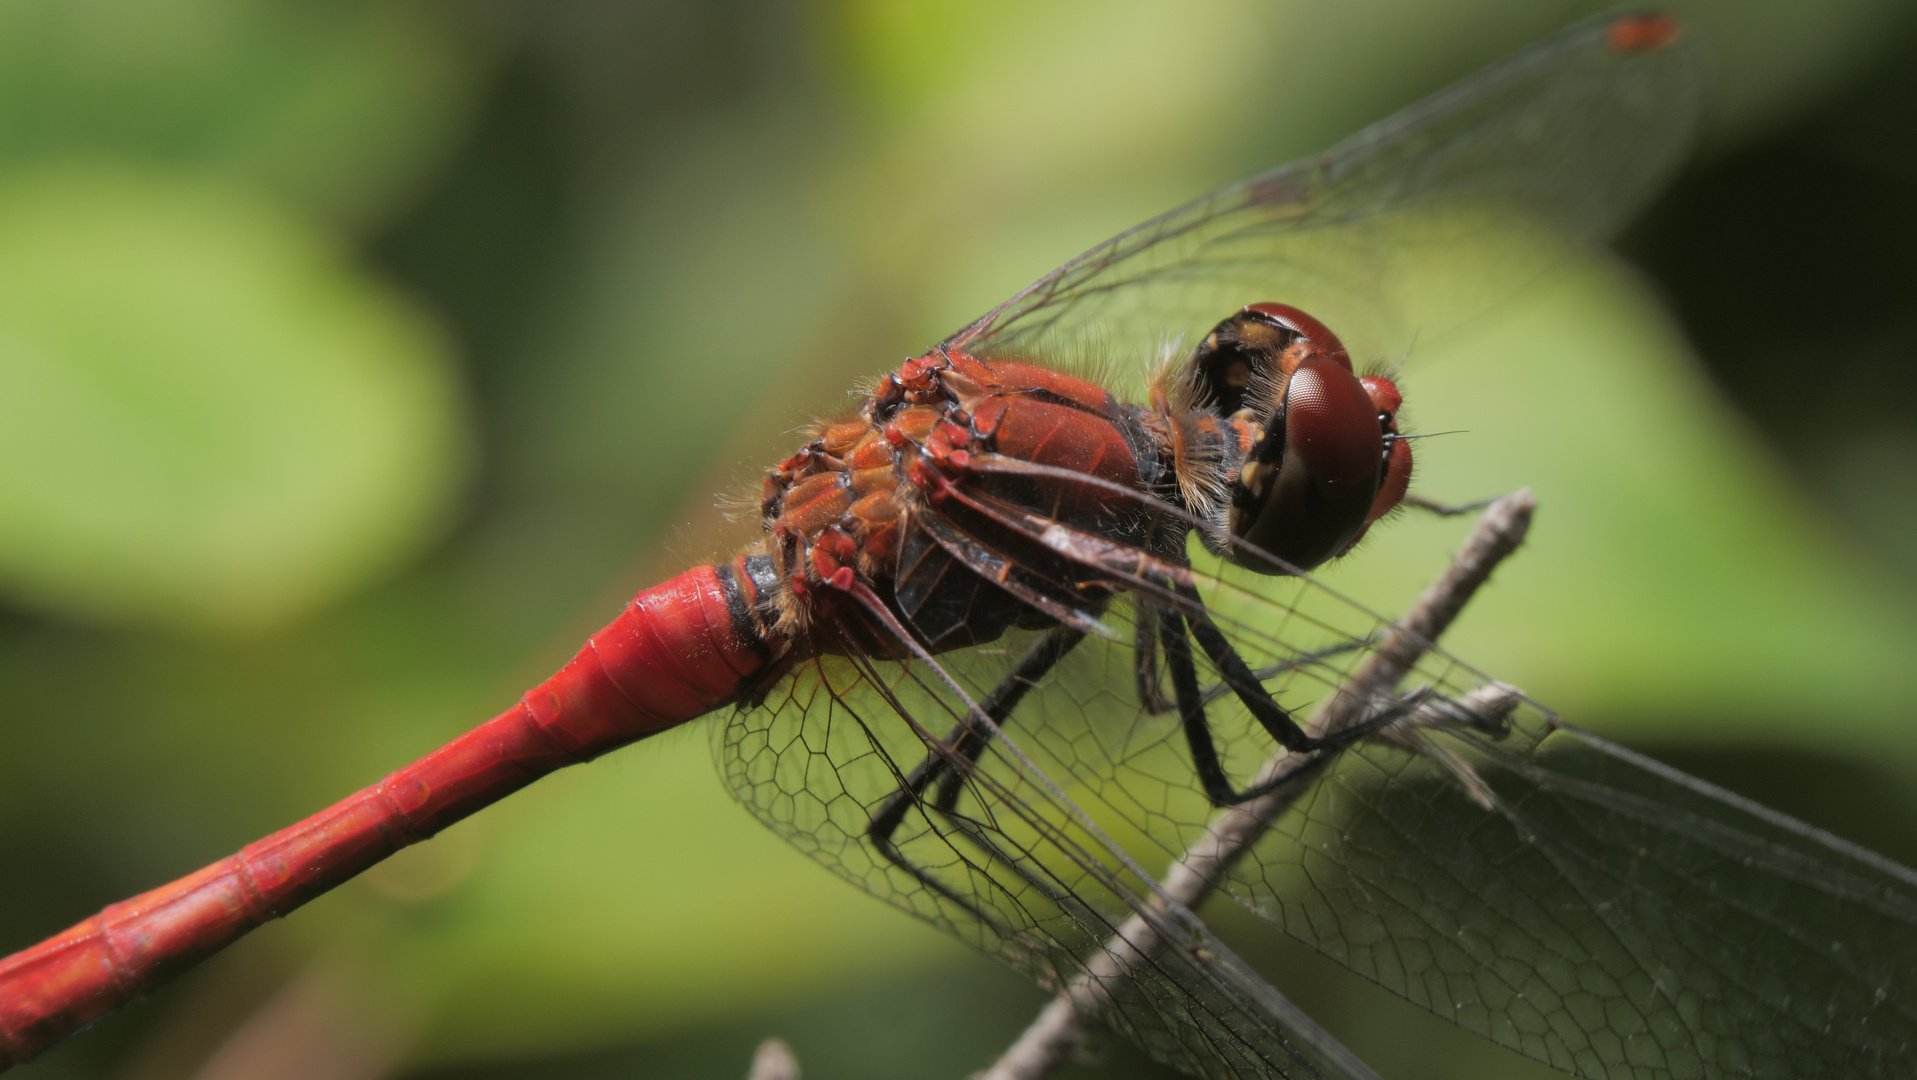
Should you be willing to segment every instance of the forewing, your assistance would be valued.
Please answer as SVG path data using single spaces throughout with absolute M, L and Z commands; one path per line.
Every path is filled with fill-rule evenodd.
M 1529 711 L 1501 741 L 1470 731 L 1429 731 L 1426 754 L 1372 742 L 1341 760 L 1332 775 L 1280 821 L 1226 886 L 1233 895 L 1286 931 L 1408 999 L 1530 1057 L 1588 1078 L 1904 1076 L 1917 1044 L 1917 878 L 1913 872 L 1580 731 Z M 1493 803 L 1488 809 L 1457 782 L 1456 766 L 1467 767 Z
M 1294 792 L 1265 834 L 1221 883 L 1225 892 L 1290 935 L 1431 1012 L 1539 1061 L 1591 1078 L 1899 1076 L 1917 1043 L 1917 873 L 1578 730 L 1527 704 L 1493 729 L 1459 721 L 1492 686 L 1481 674 L 1432 649 L 1394 694 L 1368 704 L 1369 714 L 1398 709 L 1407 719 L 1345 750 Z M 1194 785 L 1191 755 L 1175 717 L 1143 708 L 1132 648 L 1091 638 L 1005 724 L 1143 864 L 1181 853 L 1203 836 L 1217 814 Z M 1263 577 L 1197 559 L 1204 607 L 1276 699 L 1302 721 L 1352 692 L 1386 629 L 1379 617 L 1307 580 Z M 1284 758 L 1239 700 L 1205 669 L 1206 718 L 1229 775 L 1240 788 Z M 1119 604 L 1105 619 L 1136 622 L 1138 607 Z
M 935 784 L 908 801 L 888 839 L 896 858 L 872 835 L 932 750 L 965 717 L 967 706 L 921 662 L 872 661 L 835 656 L 808 661 L 760 707 L 738 712 L 714 735 L 721 771 L 737 798 L 775 831 L 849 881 L 1024 971 L 1050 990 L 1090 984 L 1105 1003 L 1102 1018 L 1162 1062 L 1194 1075 L 1238 1079 L 1255 1077 L 1376 1078 L 1370 1071 L 1234 958 L 1188 911 L 1156 901 L 1152 886 L 1010 739 L 995 738 L 966 775 L 950 808 L 939 809 Z M 980 648 L 953 655 L 949 671 L 976 701 L 1011 670 L 1004 649 Z
M 1589 1078 L 1895 1076 L 1917 1043 L 1917 877 L 1910 871 L 1577 730 L 1528 705 L 1494 728 L 1462 721 L 1492 683 L 1434 649 L 1396 689 L 1348 715 L 1401 717 L 1306 775 L 1219 887 L 1282 931 L 1438 1016 L 1538 1060 Z M 1153 874 L 1205 840 L 1218 813 L 1197 785 L 1190 748 L 1176 710 L 1154 712 L 1141 686 L 1164 676 L 1162 655 L 1141 666 L 1135 630 L 1165 604 L 1197 616 L 1197 603 L 1141 585 L 1099 612 L 1112 637 L 1088 636 L 1042 675 L 1018 675 L 1029 687 L 946 810 L 935 784 L 920 786 L 893 834 L 901 859 L 887 860 L 870 831 L 927 756 L 955 745 L 966 709 L 1006 682 L 1043 634 L 1026 631 L 939 658 L 967 698 L 955 696 L 924 663 L 817 659 L 762 708 L 737 714 L 718 736 L 722 769 L 737 795 L 783 836 L 866 889 L 1060 989 L 1143 940 L 1165 944 L 1131 980 L 1113 980 L 1112 1023 L 1164 1061 L 1202 1076 L 1362 1076 L 1363 1068 L 1238 963 L 1181 909 L 1154 908 Z M 1388 624 L 1308 579 L 1254 576 L 1193 555 L 1203 608 L 1274 697 L 1301 721 L 1352 695 Z M 1239 788 L 1288 759 L 1209 667 L 1202 669 L 1207 724 L 1228 775 Z
M 1192 344 L 1223 316 L 1251 301 L 1280 301 L 1302 307 L 1330 325 L 1360 359 L 1401 356 L 1416 336 L 1441 334 L 1515 291 L 1583 242 L 1611 235 L 1669 178 L 1695 139 L 1704 111 L 1708 77 L 1699 43 L 1683 35 L 1660 48 L 1620 48 L 1617 21 L 1644 17 L 1611 15 L 1581 23 L 1347 139 L 1329 151 L 1242 181 L 1114 237 L 1053 271 L 947 341 L 948 345 L 1070 356 L 1093 347 L 1129 358 L 1154 357 L 1170 339 Z
M 1286 791 L 1281 812 L 1220 886 L 1272 924 L 1412 1002 L 1529 1056 L 1589 1078 L 1892 1076 L 1917 1042 L 1917 879 L 1907 870 L 1564 725 L 1528 705 L 1496 730 L 1464 721 L 1488 680 L 1434 649 L 1395 690 L 1354 710 L 1403 720 L 1333 757 Z M 717 734 L 722 770 L 737 795 L 779 833 L 860 886 L 1061 988 L 1107 968 L 1129 940 L 1161 943 L 1132 979 L 1112 982 L 1111 1021 L 1164 1061 L 1206 1076 L 1365 1076 L 1364 1068 L 1249 974 L 1181 908 L 1160 904 L 1151 873 L 1205 839 L 1216 810 L 1198 786 L 1185 725 L 1163 705 L 1163 652 L 1148 643 L 1162 607 L 1213 619 L 1273 697 L 1301 720 L 1346 700 L 1387 624 L 1307 579 L 1244 575 L 1192 550 L 1202 607 L 1116 558 L 1097 564 L 1122 595 L 1087 601 L 1086 624 L 1101 627 L 1039 676 L 970 769 L 957 764 L 951 799 L 911 779 L 928 755 L 950 757 L 970 707 L 1007 681 L 1040 635 L 1024 631 L 938 658 L 960 695 L 927 662 L 812 659 L 760 708 L 740 713 Z M 1297 303 L 1333 326 L 1360 355 L 1394 355 L 1415 332 L 1440 332 L 1510 293 L 1569 249 L 1618 228 L 1673 170 L 1699 124 L 1705 78 L 1695 42 L 1619 51 L 1609 17 L 1574 28 L 1316 157 L 1243 182 L 1112 239 L 1030 287 L 947 343 L 1051 354 L 1088 343 L 1149 356 L 1172 336 L 1193 340 L 1235 307 L 1257 299 Z M 1206 723 L 1228 777 L 1240 787 L 1276 766 L 1273 739 L 1205 667 Z M 1084 573 L 1046 579 L 1046 558 L 1097 558 L 1083 543 L 1023 566 L 1013 577 L 1052 596 L 1089 596 Z M 889 858 L 872 822 L 891 817 Z

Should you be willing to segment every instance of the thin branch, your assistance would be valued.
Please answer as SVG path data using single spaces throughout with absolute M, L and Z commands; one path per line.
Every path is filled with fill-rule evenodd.
M 1163 910 L 1169 902 L 1195 909 L 1286 808 L 1311 786 L 1316 769 L 1283 751 L 1265 763 L 1255 783 L 1263 783 L 1287 771 L 1295 778 L 1262 796 L 1222 812 L 1161 880 L 1162 894 L 1151 902 L 1152 911 L 1132 916 L 1116 930 L 1100 952 L 979 1080 L 1038 1080 L 1067 1062 L 1109 1000 L 1110 981 L 1127 976 L 1156 951 Z M 1503 560 L 1521 544 L 1537 504 L 1527 489 L 1495 501 L 1487 508 L 1449 568 L 1385 634 L 1380 644 L 1340 690 L 1321 706 L 1307 727 L 1315 736 L 1359 721 L 1373 704 L 1390 695 Z M 1520 700 L 1516 690 L 1493 684 L 1469 692 L 1457 703 L 1480 717 L 1497 718 L 1509 713 Z M 1457 722 L 1454 712 L 1426 702 L 1392 724 L 1383 734 L 1409 740 L 1418 728 Z
M 800 1080 L 801 1075 L 798 1061 L 790 1046 L 780 1039 L 775 1037 L 766 1039 L 757 1047 L 747 1080 Z

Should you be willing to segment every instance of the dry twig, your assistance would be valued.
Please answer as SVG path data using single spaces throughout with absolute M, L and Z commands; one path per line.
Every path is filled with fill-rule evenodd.
M 801 1075 L 798 1061 L 795 1054 L 787 1043 L 775 1036 L 764 1040 L 757 1048 L 748 1076 L 748 1080 L 800 1080 Z
M 1195 909 L 1286 807 L 1313 782 L 1315 769 L 1297 770 L 1296 780 L 1219 814 L 1209 829 L 1164 876 L 1154 911 L 1132 916 L 1108 940 L 1103 949 L 979 1080 L 1039 1080 L 1066 1062 L 1083 1040 L 1087 1023 L 1096 1020 L 1108 999 L 1111 980 L 1124 977 L 1157 950 L 1161 910 L 1170 902 Z M 1528 529 L 1536 501 L 1526 489 L 1491 503 L 1446 572 L 1385 635 L 1379 646 L 1339 692 L 1326 701 L 1308 724 L 1313 734 L 1335 731 L 1360 720 L 1368 708 L 1392 693 L 1503 559 L 1515 551 Z M 1469 693 L 1458 703 L 1480 716 L 1494 718 L 1509 712 L 1518 702 L 1517 692 L 1494 684 Z M 1422 705 L 1386 729 L 1404 738 L 1418 727 L 1445 722 L 1446 717 Z M 1265 764 L 1256 783 L 1260 784 L 1299 763 L 1283 751 Z

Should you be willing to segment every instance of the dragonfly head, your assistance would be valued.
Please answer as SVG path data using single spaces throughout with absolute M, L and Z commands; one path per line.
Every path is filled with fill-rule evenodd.
M 1317 319 L 1289 305 L 1262 303 L 1245 307 L 1213 328 L 1188 363 L 1187 375 L 1203 399 L 1235 434 L 1236 452 L 1226 456 L 1231 469 L 1223 538 L 1213 549 L 1243 566 L 1266 573 L 1288 572 L 1262 556 L 1268 554 L 1299 570 L 1307 570 L 1351 549 L 1371 523 L 1396 506 L 1404 494 L 1412 469 L 1409 443 L 1398 436 L 1395 416 L 1402 398 L 1390 378 L 1355 375 L 1344 344 Z

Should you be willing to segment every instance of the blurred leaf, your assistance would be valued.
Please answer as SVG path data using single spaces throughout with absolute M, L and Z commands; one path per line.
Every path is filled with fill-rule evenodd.
M 425 1060 L 471 1059 L 651 1037 L 816 993 L 818 988 L 917 969 L 960 957 L 963 948 L 928 926 L 856 892 L 772 835 L 734 804 L 714 774 L 702 728 L 676 732 L 547 780 L 446 835 L 475 831 L 484 856 L 471 880 L 425 904 L 395 905 L 384 891 L 377 921 L 328 950 L 334 960 L 349 960 L 384 1014 L 421 1017 Z
M 743 1007 L 805 996 L 810 987 L 923 965 L 957 950 L 936 932 L 850 891 L 742 813 L 716 778 L 701 732 L 676 732 L 546 781 L 418 849 L 422 877 L 432 876 L 430 848 L 471 832 L 477 855 L 471 874 L 441 895 L 406 903 L 388 883 L 373 881 L 370 925 L 387 925 L 391 939 L 369 929 L 352 950 L 368 993 L 384 994 L 384 1013 L 421 1016 L 426 1059 L 527 1053 L 648 1035 L 730 1016 Z M 596 587 L 644 546 L 639 539 L 712 502 L 742 457 L 751 476 L 786 452 L 810 409 L 844 409 L 848 379 L 816 368 L 846 362 L 844 334 L 819 342 L 822 322 L 844 309 L 842 249 L 818 228 L 803 178 L 821 155 L 792 134 L 793 109 L 728 113 L 675 138 L 581 202 L 597 224 L 562 312 L 528 349 L 540 362 L 521 366 L 502 395 L 513 407 L 492 429 L 501 513 L 519 514 L 514 572 L 532 576 L 548 595 L 514 609 L 500 602 L 479 616 L 522 629 L 540 606 L 579 588 L 566 579 L 589 572 Z M 661 574 L 724 553 L 683 537 Z M 607 591 L 593 617 L 572 624 L 567 651 L 621 599 Z M 765 429 L 736 435 L 726 429 L 750 410 Z M 392 714 L 375 723 L 388 732 L 407 722 Z M 755 167 L 767 159 L 787 163 L 785 172 Z M 718 480 L 699 470 L 716 456 Z
M 918 298 L 927 314 L 917 346 L 948 333 L 1055 265 L 1143 219 L 1244 175 L 1313 152 L 1576 19 L 1616 5 L 1584 0 L 1546 4 L 1482 0 L 1428 6 L 1383 0 L 1328 4 L 1207 0 L 1203 5 L 1092 5 L 1076 0 L 1017 6 L 926 0 L 839 0 L 821 24 L 839 76 L 858 108 L 875 119 L 873 146 L 841 167 L 842 218 L 877 277 Z M 1735 136 L 1812 102 L 1907 20 L 1908 6 L 1889 0 L 1844 0 L 1828 5 L 1681 0 L 1672 5 L 1705 40 L 1725 81 L 1717 120 Z
M 835 8 L 827 28 L 857 104 L 879 121 L 865 152 L 838 164 L 828 186 L 845 229 L 876 280 L 913 297 L 932 316 L 915 348 L 950 332 L 1040 273 L 1104 237 L 1230 176 L 1209 176 L 1204 168 L 1218 145 L 1236 141 L 1235 127 L 1251 109 L 1264 51 L 1297 19 L 1293 8 L 1226 0 L 1175 6 L 1135 2 L 1106 6 L 1077 0 L 1037 5 L 979 5 L 852 0 Z
M 0 461 L 0 587 L 35 606 L 99 620 L 226 628 L 261 626 L 296 617 L 385 570 L 440 527 L 464 476 L 469 441 L 464 402 L 436 329 L 404 302 L 356 273 L 326 241 L 274 208 L 233 190 L 78 164 L 41 170 L 0 183 Z
M 228 173 L 259 182 L 321 213 L 360 222 L 388 213 L 464 130 L 482 66 L 473 41 L 422 2 L 278 3 L 267 0 L 22 0 L 0 5 L 0 164 L 16 167 L 49 156 L 108 154 Z
M 1913 7 L 1898 0 L 1834 0 L 1828 3 L 1804 4 L 1789 0 L 1677 0 L 1671 5 L 1708 41 L 1717 57 L 1723 108 L 1719 135 L 1727 141 L 1794 118 L 1821 103 L 1827 94 L 1902 38 L 1898 31 L 1912 26 Z

